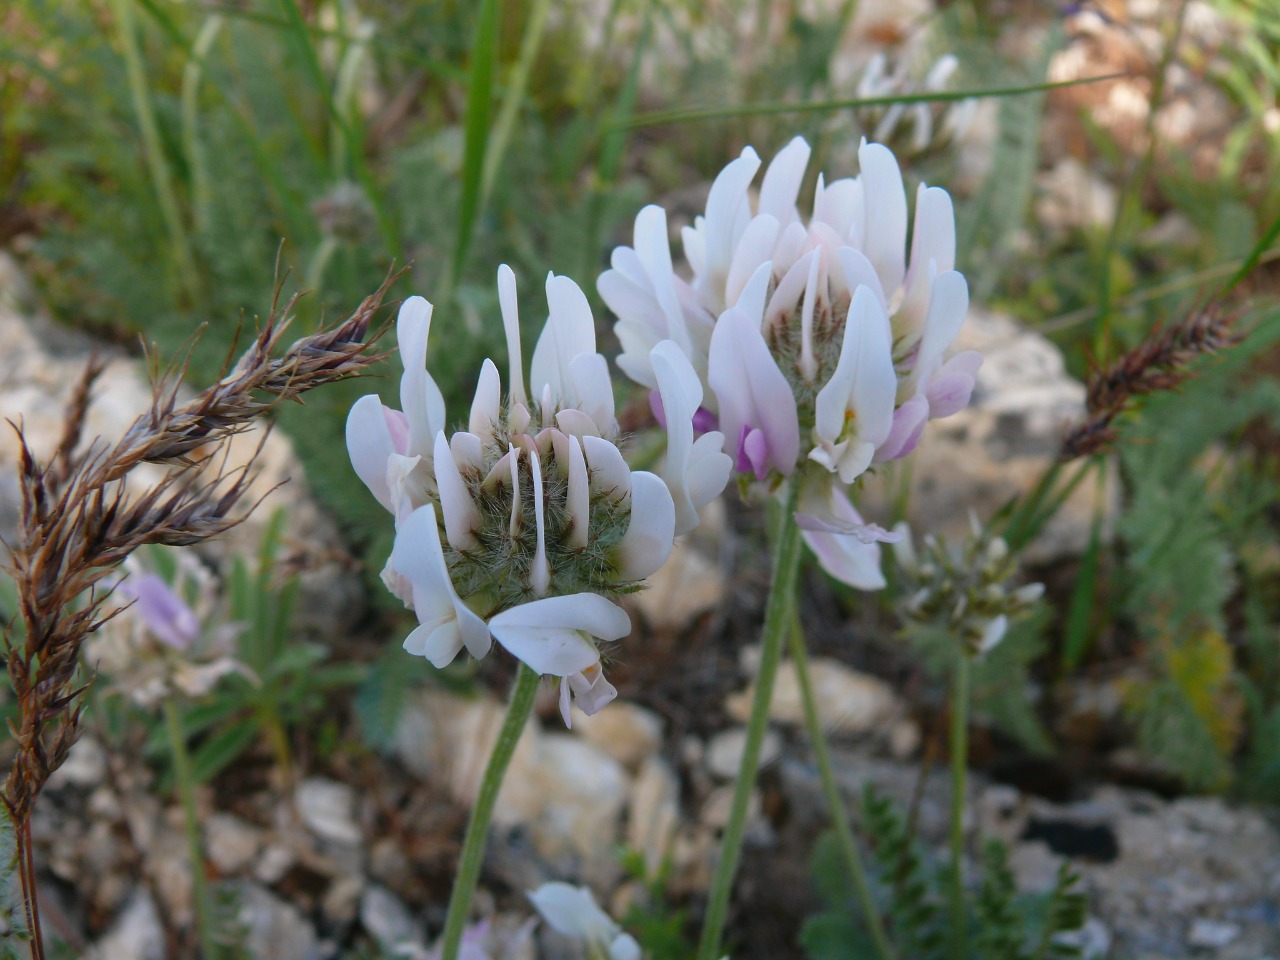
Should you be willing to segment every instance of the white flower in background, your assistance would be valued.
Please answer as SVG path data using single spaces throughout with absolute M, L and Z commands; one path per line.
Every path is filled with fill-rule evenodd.
M 693 274 L 687 281 L 674 273 L 663 208 L 648 205 L 637 215 L 633 247 L 618 247 L 598 284 L 602 298 L 618 316 L 615 329 L 624 350 L 617 363 L 633 380 L 662 392 L 659 342 L 669 341 L 687 357 L 706 391 L 695 424 L 717 427 L 737 470 L 768 483 L 799 473 L 802 505 L 799 518 L 809 543 L 832 576 L 868 590 L 880 585 L 878 541 L 894 539 L 880 528 L 863 522 L 843 491 L 876 463 L 904 457 L 914 449 L 928 420 L 952 415 L 968 403 L 981 359 L 975 352 L 946 355 L 968 312 L 967 283 L 955 269 L 955 227 L 951 199 L 943 189 L 919 186 L 909 249 L 907 198 L 897 160 L 883 144 L 861 144 L 859 177 L 828 182 L 819 174 L 808 222 L 797 211 L 797 198 L 810 156 L 810 146 L 797 136 L 768 165 L 754 201 L 750 188 L 762 162 L 749 146 L 712 183 L 705 214 L 683 232 L 683 248 Z
M 606 361 L 596 350 L 594 320 L 583 292 L 567 277 L 550 275 L 545 286 L 550 315 L 534 350 L 527 381 L 522 362 L 514 273 L 504 265 L 497 274 L 509 358 L 509 391 L 504 401 L 497 366 L 484 361 L 466 429 L 447 435 L 442 394 L 425 367 L 432 306 L 420 297 L 409 298 L 401 308 L 396 332 L 405 369 L 400 388 L 402 411 L 387 408 L 372 394 L 357 401 L 347 419 L 347 445 L 355 471 L 396 521 L 396 541 L 384 578 L 390 589 L 417 613 L 419 625 L 405 642 L 405 649 L 443 667 L 464 647 L 477 659 L 487 654 L 492 638 L 538 673 L 560 678 L 562 712 L 568 725 L 570 700 L 592 714 L 617 695 L 604 676 L 597 642 L 619 640 L 630 632 L 629 618 L 611 599 L 632 591 L 667 560 L 675 536 L 697 524 L 697 510 L 721 491 L 732 467 L 717 433 L 693 438 L 693 418 L 702 400 L 697 377 L 681 350 L 659 344 L 662 395 L 667 404 L 671 440 L 663 476 L 628 469 L 619 448 L 612 385 Z
M 494 920 L 484 919 L 468 926 L 464 929 L 459 947 L 458 960 L 534 960 L 533 933 L 538 919 L 531 917 L 519 923 L 508 917 L 499 917 Z M 440 960 L 442 950 L 439 946 L 429 951 L 412 943 L 391 945 L 391 955 L 402 960 Z
M 597 905 L 592 894 L 588 889 L 557 882 L 544 884 L 527 896 L 547 924 L 563 936 L 582 943 L 589 960 L 640 960 L 642 953 L 640 945 Z
M 891 144 L 910 157 L 945 147 L 964 135 L 972 120 L 977 104 L 974 99 L 955 101 L 903 103 L 861 107 L 854 111 L 859 124 L 873 141 Z M 949 54 L 940 57 L 929 67 L 921 81 L 917 82 L 906 58 L 892 61 L 881 51 L 869 61 L 859 80 L 857 94 L 858 99 L 876 99 L 915 94 L 946 92 L 959 65 L 957 58 Z
M 149 709 L 174 696 L 199 697 L 210 693 L 224 676 L 235 673 L 254 679 L 252 672 L 233 656 L 238 624 L 205 629 L 204 622 L 211 618 L 215 589 L 209 573 L 185 554 L 177 553 L 178 577 L 173 585 L 146 568 L 135 554 L 125 561 L 125 576 L 116 582 L 113 595 L 123 608 L 91 635 L 86 646 L 85 659 L 110 680 L 110 686 L 144 709 Z M 197 610 L 181 595 L 189 589 L 197 597 Z

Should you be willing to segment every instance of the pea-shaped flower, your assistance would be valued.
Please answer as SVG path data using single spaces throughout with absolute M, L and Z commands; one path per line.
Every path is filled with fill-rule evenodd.
M 545 286 L 550 315 L 534 350 L 527 381 L 522 360 L 514 273 L 504 265 L 498 272 L 499 299 L 509 356 L 509 389 L 504 398 L 497 365 L 486 359 L 480 374 L 466 429 L 447 433 L 443 398 L 425 365 L 433 306 L 418 296 L 405 301 L 398 318 L 397 337 L 405 369 L 400 390 L 402 410 L 387 409 L 376 396 L 364 396 L 351 408 L 346 439 L 355 471 L 396 521 L 396 540 L 383 580 L 416 613 L 420 624 L 405 641 L 405 649 L 443 667 L 464 647 L 477 658 L 487 655 L 493 638 L 537 673 L 560 677 L 562 713 L 568 725 L 570 698 L 591 714 L 617 696 L 603 673 L 598 643 L 618 640 L 630 633 L 630 620 L 615 599 L 634 590 L 669 557 L 674 536 L 697 523 L 697 509 L 720 493 L 732 468 L 718 435 L 694 441 L 692 419 L 702 400 L 697 376 L 681 351 L 664 348 L 662 388 L 672 411 L 665 477 L 629 469 L 619 449 L 612 385 L 606 361 L 596 350 L 594 320 L 583 292 L 567 277 L 550 275 Z
M 707 391 L 697 422 L 716 424 L 738 471 L 770 484 L 795 475 L 800 488 L 798 520 L 823 566 L 836 578 L 866 589 L 882 586 L 877 541 L 894 539 L 877 525 L 864 523 L 844 490 L 876 463 L 896 459 L 913 451 L 928 420 L 953 414 L 968 403 L 981 357 L 971 351 L 946 357 L 969 308 L 966 281 L 955 269 L 955 226 L 950 196 L 942 189 L 920 185 L 908 258 L 908 202 L 897 160 L 884 145 L 863 143 L 859 151 L 861 176 L 827 183 L 819 174 L 809 220 L 802 219 L 796 204 L 811 148 L 797 136 L 769 164 L 753 203 L 750 187 L 762 163 L 750 146 L 718 175 L 711 188 L 705 214 L 683 232 L 683 249 L 693 274 L 687 281 L 674 273 L 664 209 L 648 205 L 637 215 L 633 247 L 617 247 L 597 287 L 618 318 L 615 329 L 623 348 L 617 366 L 642 385 L 660 389 L 654 345 L 672 340 L 689 360 Z

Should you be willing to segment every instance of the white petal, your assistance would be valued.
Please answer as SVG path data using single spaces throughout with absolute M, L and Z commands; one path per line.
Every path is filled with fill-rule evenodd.
M 612 381 L 605 358 L 597 353 L 581 353 L 573 358 L 568 365 L 568 380 L 571 385 L 571 403 L 590 417 L 596 424 L 601 434 L 614 434 L 617 429 Z
M 675 340 L 687 353 L 693 348 L 676 291 L 665 209 L 655 205 L 648 205 L 637 214 L 634 230 L 635 251 L 642 266 L 656 302 L 665 320 L 666 335 Z
M 546 286 L 549 315 L 546 327 L 535 350 L 531 372 L 531 389 L 538 394 L 546 383 L 552 384 L 554 398 L 558 400 L 568 399 L 568 405 L 577 405 L 577 397 L 566 397 L 571 361 L 580 354 L 592 354 L 596 352 L 594 322 L 586 296 L 574 281 L 565 276 L 549 275 Z M 542 342 L 550 337 L 549 347 Z
M 515 656 L 541 675 L 568 676 L 582 671 L 599 662 L 599 654 L 590 637 L 611 641 L 627 636 L 632 628 L 626 612 L 602 596 L 590 592 L 570 595 L 544 598 L 514 607 L 491 618 L 489 625 L 494 637 Z
M 416 616 L 421 624 L 430 628 L 425 635 L 411 635 L 415 649 L 421 642 L 424 653 L 437 668 L 447 665 L 457 651 L 459 640 L 477 658 L 484 657 L 490 646 L 489 632 L 483 621 L 460 601 L 451 582 L 443 556 L 434 506 L 428 505 L 413 511 L 397 528 L 391 561 L 395 573 L 411 582 Z
M 498 267 L 498 286 L 500 307 L 503 320 L 509 361 L 510 396 L 513 403 L 527 404 L 528 398 L 525 389 L 515 275 L 509 266 L 503 264 Z
M 570 545 L 577 548 L 584 548 L 588 542 L 589 520 L 589 483 L 587 469 L 581 446 L 577 438 L 570 436 L 567 443 L 568 457 L 568 479 L 566 499 L 566 510 L 572 523 L 570 534 Z
M 482 438 L 476 434 L 464 431 L 458 431 L 453 434 L 449 442 L 450 455 L 460 471 L 465 470 L 476 472 L 482 469 L 484 465 L 484 446 Z
M 904 256 L 907 228 L 907 202 L 899 166 L 891 151 L 881 144 L 863 143 L 859 150 L 864 211 L 864 239 L 862 250 L 875 267 L 885 292 L 894 292 L 901 286 L 904 274 Z
M 401 405 L 409 424 L 409 453 L 413 455 L 430 456 L 436 432 L 444 428 L 445 407 L 441 391 L 426 369 L 426 358 L 433 306 L 421 296 L 407 298 L 399 311 L 397 323 L 397 338 L 404 368 L 400 389 Z
M 699 521 L 698 510 L 722 491 L 732 469 L 732 459 L 722 452 L 723 436 L 718 434 L 709 440 L 706 435 L 694 443 L 692 419 L 702 400 L 702 387 L 692 366 L 672 341 L 662 341 L 651 354 L 651 362 L 658 379 L 660 393 L 667 422 L 668 444 L 663 476 L 675 505 L 677 535 L 695 529 Z
M 469 432 L 478 436 L 491 435 L 498 423 L 501 411 L 501 386 L 500 375 L 496 366 L 491 360 L 486 358 L 483 363 L 470 413 L 468 426 Z
M 356 474 L 385 509 L 395 512 L 387 482 L 387 462 L 395 452 L 380 398 L 375 395 L 366 395 L 357 400 L 349 412 L 346 423 L 346 440 L 349 456 Z
M 864 590 L 882 589 L 886 584 L 880 565 L 880 550 L 878 542 L 866 543 L 856 536 L 803 530 L 802 536 L 813 551 L 823 569 L 834 578 L 853 587 Z M 830 505 L 837 519 L 856 525 L 864 524 L 861 517 L 843 492 L 832 491 Z
M 771 215 L 782 224 L 787 224 L 797 219 L 796 204 L 800 186 L 810 157 L 810 147 L 802 137 L 796 136 L 774 157 L 766 171 L 761 185 L 758 214 Z
M 860 286 L 867 286 L 875 295 L 882 308 L 887 311 L 887 302 L 885 293 L 874 267 L 864 254 L 851 247 L 841 247 L 837 252 L 843 271 L 845 281 L 850 291 L 855 291 Z
M 601 943 L 615 935 L 616 925 L 597 905 L 589 890 L 564 883 L 554 882 L 544 884 L 527 896 L 546 922 L 559 933 L 572 939 Z
M 630 495 L 632 474 L 617 446 L 611 442 L 595 436 L 588 435 L 581 438 L 585 456 L 590 469 L 590 488 L 593 495 L 602 493 L 617 501 L 625 501 Z
M 915 366 L 912 372 L 911 382 L 913 387 L 922 380 L 928 380 L 940 365 L 943 353 L 959 333 L 968 312 L 968 295 L 967 284 L 963 275 L 955 271 L 949 271 L 934 278 L 930 294 L 929 308 Z
M 545 529 L 542 472 L 537 450 L 530 447 L 529 454 L 534 499 L 536 531 L 536 551 L 531 572 L 531 586 L 534 592 L 539 595 L 545 592 L 550 583 L 550 572 L 545 545 Z
M 615 937 L 609 947 L 609 960 L 642 960 L 642 951 L 637 941 L 628 934 L 622 933 Z
M 481 521 L 479 512 L 468 490 L 450 450 L 448 442 L 442 430 L 436 436 L 433 455 L 434 469 L 447 538 L 452 546 L 460 551 L 472 549 L 476 544 L 475 532 Z
M 747 282 L 762 263 L 770 260 L 780 229 L 778 220 L 771 215 L 757 216 L 751 221 L 735 249 L 727 274 L 725 289 L 725 304 L 731 304 L 736 302 Z
M 671 554 L 675 533 L 675 509 L 671 494 L 661 479 L 652 473 L 637 471 L 631 474 L 631 516 L 629 528 L 619 544 L 619 570 L 627 580 L 640 580 L 657 571 Z

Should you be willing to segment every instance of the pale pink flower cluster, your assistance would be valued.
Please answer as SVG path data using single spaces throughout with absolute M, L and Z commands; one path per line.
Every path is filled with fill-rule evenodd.
M 819 174 L 808 221 L 796 207 L 810 154 L 809 144 L 797 136 L 770 163 L 754 198 L 750 189 L 762 163 L 750 146 L 718 175 L 712 186 L 704 215 L 683 231 L 683 250 L 693 275 L 684 280 L 674 270 L 664 209 L 647 205 L 636 218 L 633 247 L 617 247 L 597 289 L 618 318 L 615 329 L 623 348 L 617 366 L 642 385 L 659 388 L 654 346 L 668 339 L 687 357 L 706 390 L 697 424 L 717 427 L 738 470 L 766 483 L 795 475 L 800 487 L 799 523 L 822 566 L 837 579 L 868 590 L 883 586 L 877 541 L 895 539 L 878 526 L 864 523 L 845 490 L 876 463 L 902 458 L 914 449 L 928 420 L 947 416 L 967 406 L 981 358 L 971 351 L 946 357 L 968 311 L 967 283 L 955 267 L 955 226 L 951 198 L 942 188 L 919 186 L 908 257 L 908 202 L 897 160 L 884 145 L 863 143 L 859 151 L 861 176 L 827 183 Z
M 676 535 L 696 526 L 699 509 L 722 491 L 732 468 L 718 433 L 694 438 L 693 417 L 703 400 L 699 378 L 680 349 L 655 341 L 649 361 L 667 411 L 669 445 L 663 476 L 629 469 L 619 449 L 612 383 L 605 359 L 596 350 L 594 320 L 583 292 L 566 276 L 550 276 L 545 284 L 549 317 L 534 350 L 527 379 L 523 368 L 514 274 L 504 265 L 498 272 L 499 299 L 510 362 L 506 398 L 496 364 L 484 361 L 465 430 L 448 433 L 442 394 L 426 367 L 432 305 L 418 296 L 401 307 L 396 331 L 404 372 L 400 387 L 401 410 L 389 409 L 374 395 L 361 398 L 349 412 L 347 446 L 357 474 L 396 521 L 396 540 L 383 580 L 416 613 L 420 624 L 405 641 L 405 649 L 444 667 L 465 647 L 475 658 L 486 656 L 494 639 L 537 673 L 560 678 L 561 710 L 568 725 L 571 697 L 589 715 L 613 699 L 617 692 L 604 676 L 598 642 L 619 640 L 630 632 L 630 618 L 611 598 L 630 591 L 666 561 Z

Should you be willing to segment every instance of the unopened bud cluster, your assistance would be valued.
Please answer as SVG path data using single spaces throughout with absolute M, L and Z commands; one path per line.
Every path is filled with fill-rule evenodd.
M 1043 584 L 1037 583 L 1013 586 L 1018 570 L 1017 561 L 1004 539 L 981 527 L 975 520 L 970 534 L 958 548 L 952 548 L 944 541 L 930 534 L 923 537 L 921 550 L 918 554 L 908 535 L 893 546 L 904 583 L 902 613 L 910 621 L 944 624 L 959 640 L 968 655 L 979 656 L 994 648 L 1004 636 L 1012 619 L 1025 612 L 1040 599 L 1044 591 Z
M 873 140 L 885 143 L 907 157 L 916 157 L 942 149 L 963 135 L 971 123 L 976 107 L 976 100 L 966 100 L 869 105 L 858 108 L 854 114 L 863 131 Z M 878 99 L 908 95 L 946 92 L 959 63 L 953 55 L 944 55 L 934 62 L 920 80 L 907 60 L 892 61 L 883 53 L 877 53 L 868 64 L 859 81 L 857 92 L 859 99 Z

